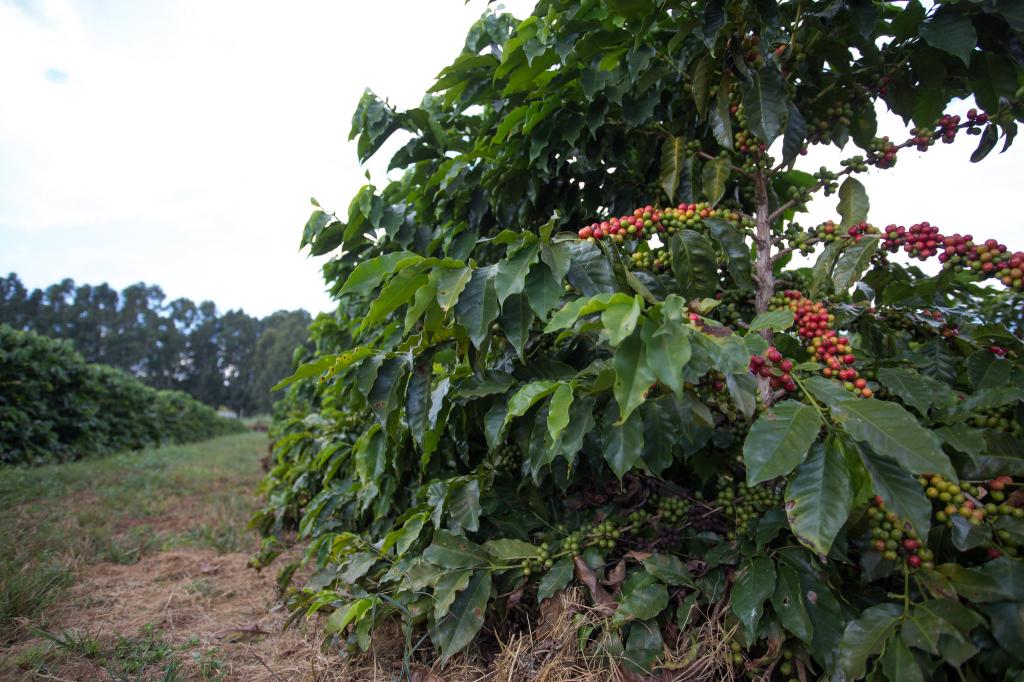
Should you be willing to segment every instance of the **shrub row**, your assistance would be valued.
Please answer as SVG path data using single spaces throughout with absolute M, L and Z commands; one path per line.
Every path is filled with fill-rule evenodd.
M 87 363 L 69 342 L 50 338 L 0 325 L 0 464 L 35 464 L 76 459 L 105 452 L 196 441 L 245 429 L 239 422 L 218 416 L 214 410 L 179 391 L 153 389 L 122 371 L 107 366 Z

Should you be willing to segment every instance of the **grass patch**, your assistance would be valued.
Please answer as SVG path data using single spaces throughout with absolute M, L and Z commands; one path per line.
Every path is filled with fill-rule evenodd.
M 13 640 L 28 627 L 43 627 L 39 616 L 59 599 L 64 589 L 73 583 L 76 566 L 101 562 L 131 564 L 151 553 L 178 546 L 210 548 L 221 553 L 251 550 L 255 538 L 245 529 L 260 475 L 259 459 L 266 453 L 266 434 L 247 432 L 193 444 L 143 450 L 30 469 L 0 468 L 0 542 L 0 643 Z
M 217 648 L 200 649 L 195 641 L 176 646 L 164 638 L 161 632 L 151 625 L 145 625 L 136 636 L 117 636 L 102 639 L 86 630 L 67 630 L 55 633 L 40 631 L 33 632 L 44 642 L 22 653 L 14 664 L 28 676 L 46 675 L 52 670 L 74 667 L 102 671 L 104 677 L 111 680 L 162 680 L 166 682 L 190 679 L 223 680 L 223 665 L 217 656 Z

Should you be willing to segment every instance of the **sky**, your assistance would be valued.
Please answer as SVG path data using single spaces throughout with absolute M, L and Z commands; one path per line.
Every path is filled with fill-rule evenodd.
M 390 144 L 365 168 L 357 164 L 354 144 L 347 141 L 352 111 L 366 86 L 401 108 L 415 106 L 436 75 L 460 51 L 467 29 L 486 7 L 486 0 L 307 0 L 297 3 L 188 0 L 121 2 L 114 0 L 0 0 L 0 274 L 16 271 L 28 287 L 42 287 L 68 276 L 80 283 L 108 282 L 117 289 L 139 281 L 160 285 L 169 298 L 211 299 L 223 310 L 241 307 L 253 315 L 300 307 L 315 312 L 332 308 L 319 273 L 323 258 L 308 258 L 297 247 L 313 196 L 326 208 L 343 212 L 368 172 L 381 183 Z M 1024 179 L 1024 142 L 977 165 L 966 163 L 976 138 L 922 152 L 902 151 L 895 171 L 876 171 L 859 176 L 871 196 L 870 222 L 880 225 L 929 221 L 948 233 L 968 232 L 1024 249 L 1022 213 L 1007 206 Z M 835 217 L 836 197 L 816 200 L 804 225 Z M 807 169 L 836 164 L 840 152 L 815 148 L 804 160 Z M 903 140 L 902 122 L 885 115 L 881 132 Z M 517 16 L 527 16 L 532 0 L 505 0 L 504 5 Z

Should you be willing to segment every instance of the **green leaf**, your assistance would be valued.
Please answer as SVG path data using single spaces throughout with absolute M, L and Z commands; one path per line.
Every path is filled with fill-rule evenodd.
M 325 633 L 329 634 L 333 633 L 342 632 L 350 623 L 357 622 L 372 608 L 377 601 L 376 597 L 364 597 L 341 607 L 332 613 L 325 625 Z
M 647 572 L 670 586 L 694 586 L 693 580 L 683 561 L 674 555 L 662 554 L 654 554 L 642 560 L 642 563 Z
M 970 160 L 973 164 L 979 162 L 985 158 L 994 148 L 998 140 L 999 136 L 998 126 L 994 124 L 989 124 L 980 137 L 978 146 L 971 155 Z
M 569 282 L 586 296 L 592 296 L 602 293 L 614 293 L 617 289 L 614 272 L 608 260 L 597 246 L 586 241 L 570 242 L 570 265 L 567 275 Z
M 650 674 L 659 657 L 664 653 L 665 643 L 657 620 L 635 622 L 630 628 L 629 635 L 625 648 L 623 665 L 629 670 L 641 674 Z
M 943 453 L 937 437 L 930 431 L 921 427 L 917 420 L 908 412 L 896 403 L 879 400 L 854 398 L 832 405 L 832 415 L 854 439 L 868 444 L 875 452 L 882 453 L 895 460 L 907 471 L 914 474 L 941 474 L 949 480 L 957 481 L 957 476 L 947 456 Z
M 660 327 L 652 320 L 645 320 L 642 330 L 642 339 L 646 357 L 646 362 L 653 376 L 668 387 L 677 395 L 682 395 L 684 390 L 683 368 L 689 362 L 692 352 L 689 336 L 690 330 L 678 320 L 666 316 Z
M 704 54 L 693 69 L 693 86 L 692 91 L 695 106 L 701 119 L 707 115 L 710 95 L 710 84 L 714 71 L 714 60 L 710 54 Z M 670 201 L 674 199 L 670 195 Z
M 382 290 L 379 295 L 371 304 L 367 314 L 363 319 L 359 329 L 363 330 L 381 321 L 392 312 L 409 301 L 420 288 L 427 284 L 429 278 L 427 274 L 419 272 L 417 268 L 407 268 L 398 272 Z
M 806 121 L 798 109 L 793 103 L 788 103 L 787 122 L 782 149 L 782 159 L 785 164 L 792 164 L 803 149 L 806 136 Z
M 660 185 L 664 191 L 670 203 L 674 203 L 677 190 L 684 170 L 683 161 L 686 149 L 686 140 L 682 137 L 667 137 L 662 145 L 659 179 Z
M 637 414 L 626 418 L 622 424 L 615 423 L 613 411 L 617 407 L 611 403 L 605 415 L 606 422 L 602 436 L 604 458 L 619 480 L 642 460 L 644 440 L 642 419 Z
M 513 395 L 508 404 L 508 412 L 505 417 L 504 424 L 506 425 L 514 419 L 523 415 L 538 401 L 553 392 L 562 383 L 554 380 L 540 380 L 531 382 L 520 387 L 518 391 Z
M 396 557 L 401 558 L 418 538 L 428 516 L 425 512 L 414 515 L 407 519 L 401 528 L 390 532 L 386 535 L 380 551 L 385 554 L 394 546 Z
M 462 570 L 449 571 L 442 574 L 434 587 L 433 595 L 434 605 L 434 620 L 439 621 L 448 613 L 458 593 L 462 591 L 467 587 L 474 571 L 466 569 Z
M 479 571 L 474 574 L 465 590 L 458 594 L 446 616 L 436 623 L 430 634 L 433 642 L 441 651 L 440 664 L 444 665 L 451 657 L 471 642 L 483 624 L 491 591 L 492 581 L 490 573 L 486 571 Z
M 810 292 L 812 297 L 817 298 L 832 291 L 832 273 L 838 259 L 845 246 L 844 241 L 838 240 L 828 244 L 818 257 L 812 270 L 812 278 Z
M 753 640 L 756 629 L 761 617 L 764 603 L 776 591 L 776 575 L 775 564 L 769 557 L 755 556 L 743 563 L 737 572 L 730 599 L 730 608 L 743 626 L 748 641 Z
M 835 380 L 826 378 L 821 376 L 812 376 L 802 380 L 800 385 L 818 400 L 823 402 L 830 407 L 832 407 L 843 402 L 850 400 L 851 393 L 843 388 L 842 384 Z
M 932 506 L 915 477 L 899 466 L 894 460 L 878 455 L 869 448 L 860 448 L 861 458 L 870 475 L 875 493 L 881 496 L 887 507 L 908 521 L 921 538 L 926 538 L 930 523 Z
M 751 74 L 749 81 L 742 86 L 742 100 L 748 128 L 767 145 L 771 146 L 780 133 L 787 115 L 789 105 L 785 83 L 777 67 L 768 61 L 762 68 Z
M 1024 603 L 1018 602 L 1002 602 L 988 605 L 983 609 L 990 617 L 992 624 L 992 634 L 1001 647 L 1019 661 L 1024 662 Z
M 898 632 L 892 632 L 885 646 L 885 652 L 880 660 L 882 668 L 888 679 L 894 682 L 924 682 L 924 678 L 919 664 L 913 654 L 904 642 Z
M 841 185 L 838 192 L 839 202 L 837 209 L 842 218 L 840 226 L 844 231 L 852 226 L 866 221 L 870 205 L 869 199 L 866 190 L 860 182 L 852 177 L 847 177 Z M 837 291 L 841 290 L 837 287 Z
M 665 585 L 655 581 L 650 576 L 642 575 L 637 579 L 631 580 L 624 584 L 622 597 L 613 618 L 613 624 L 619 624 L 632 620 L 648 620 L 657 616 L 667 607 L 669 599 L 668 589 Z
M 748 334 L 754 334 L 765 329 L 770 329 L 774 331 L 783 331 L 791 326 L 794 322 L 794 313 L 788 309 L 780 309 L 759 314 L 752 320 L 748 329 Z
M 842 254 L 837 262 L 834 273 L 833 288 L 838 293 L 844 293 L 857 282 L 861 279 L 879 245 L 879 238 L 875 236 L 863 236 L 860 241 L 848 247 Z
M 632 305 L 634 299 L 623 293 L 604 293 L 581 298 L 571 301 L 561 308 L 551 319 L 545 327 L 545 333 L 549 333 L 570 327 L 580 318 L 594 313 L 603 311 L 611 305 Z
M 467 266 L 459 268 L 441 268 L 441 273 L 438 278 L 437 285 L 436 299 L 441 309 L 447 312 L 455 305 L 466 286 L 472 278 L 473 270 Z
M 685 299 L 709 297 L 713 295 L 717 287 L 718 280 L 716 259 L 710 242 L 701 234 L 692 230 L 683 230 L 673 235 L 669 243 L 673 270 L 682 295 Z
M 473 479 L 450 488 L 448 499 L 449 525 L 454 529 L 460 529 L 470 532 L 475 532 L 479 530 L 479 521 L 482 510 L 480 502 L 480 489 L 478 480 Z
M 839 649 L 839 666 L 850 680 L 861 679 L 866 673 L 866 665 L 869 658 L 882 652 L 884 645 L 899 624 L 903 609 L 901 605 L 884 603 L 869 608 L 863 611 L 858 619 L 849 623 L 845 629 Z
M 627 337 L 633 334 L 640 316 L 640 298 L 635 296 L 628 303 L 612 303 L 602 312 L 601 319 L 609 338 L 609 343 L 613 346 L 617 346 Z
M 1004 556 L 989 562 L 979 568 L 968 568 L 955 564 L 944 564 L 936 569 L 948 578 L 959 596 L 974 602 L 1024 601 L 1024 562 Z
M 535 318 L 534 312 L 530 306 L 526 294 L 514 294 L 506 299 L 503 305 L 502 310 L 498 318 L 498 324 L 515 350 L 520 360 L 524 361 L 524 347 L 529 337 L 531 326 Z
M 573 576 L 574 568 L 573 562 L 571 558 L 565 557 L 555 562 L 551 569 L 546 572 L 538 584 L 537 597 L 538 603 L 552 596 L 558 591 L 564 589 L 569 583 Z
M 778 567 L 778 581 L 774 592 L 771 597 L 772 608 L 782 625 L 791 633 L 808 644 L 812 643 L 813 631 L 813 624 L 806 610 L 803 594 L 798 576 L 795 570 L 787 565 L 781 563 Z
M 488 557 L 482 547 L 467 539 L 442 529 L 435 531 L 432 544 L 424 550 L 423 557 L 432 564 L 445 568 L 454 569 L 460 569 L 480 567 L 486 563 Z
M 656 377 L 649 367 L 641 330 L 635 330 L 633 334 L 623 341 L 615 351 L 612 361 L 615 377 L 613 389 L 616 400 L 621 410 L 620 423 L 626 420 L 633 411 L 644 401 L 646 393 L 655 382 Z
M 530 543 L 521 540 L 508 538 L 492 540 L 483 543 L 483 547 L 491 557 L 500 563 L 507 563 L 513 561 L 527 559 L 535 559 L 540 556 L 538 547 Z
M 312 362 L 304 363 L 290 376 L 277 383 L 271 390 L 276 391 L 280 390 L 294 383 L 303 379 L 320 375 L 331 367 L 335 362 L 337 356 L 324 356 Z
M 878 381 L 906 404 L 916 409 L 922 416 L 926 416 L 930 407 L 938 401 L 942 401 L 944 406 L 950 406 L 944 399 L 952 397 L 948 386 L 936 380 L 912 370 L 900 368 L 883 368 L 878 373 Z
M 493 266 L 475 270 L 470 281 L 466 286 L 455 305 L 455 317 L 466 330 L 474 346 L 480 348 L 490 333 L 492 324 L 499 314 L 499 305 L 495 290 Z
M 969 16 L 962 14 L 959 8 L 943 7 L 919 26 L 919 34 L 930 46 L 944 51 L 961 59 L 965 65 L 970 65 L 971 55 L 977 44 L 977 34 Z
M 531 269 L 526 278 L 525 291 L 530 305 L 539 319 L 545 319 L 551 310 L 558 307 L 564 293 L 563 287 L 551 272 L 547 265 L 537 265 Z
M 743 454 L 747 472 L 747 485 L 752 486 L 779 476 L 785 476 L 804 460 L 810 447 L 817 437 L 823 421 L 815 408 L 793 400 L 785 400 L 771 407 L 753 423 L 743 445 Z
M 710 230 L 711 236 L 715 239 L 726 256 L 729 274 L 737 286 L 743 289 L 752 288 L 751 261 L 751 252 L 744 240 L 743 234 L 729 222 L 719 218 L 705 218 L 702 223 Z
M 563 431 L 568 425 L 570 421 L 570 408 L 573 402 L 573 387 L 570 383 L 560 382 L 551 397 L 547 419 L 547 425 L 553 443 L 558 443 Z
M 835 537 L 846 521 L 853 499 L 853 492 L 850 474 L 842 454 L 830 443 L 815 443 L 807 460 L 796 469 L 787 486 L 785 508 L 791 529 L 799 541 L 823 557 L 828 555 Z
M 509 296 L 523 292 L 527 275 L 532 265 L 537 262 L 540 251 L 540 244 L 532 234 L 526 233 L 530 238 L 523 241 L 514 248 L 505 259 L 499 261 L 494 281 L 499 304 L 503 304 Z
M 705 162 L 702 172 L 702 186 L 704 195 L 710 204 L 714 205 L 724 196 L 727 182 L 731 173 L 731 160 L 727 157 L 716 157 Z
M 710 110 L 710 121 L 713 135 L 720 146 L 731 151 L 734 144 L 731 119 L 730 85 L 731 79 L 727 72 L 723 77 L 716 96 L 715 106 Z
M 359 263 L 352 271 L 339 292 L 339 296 L 351 293 L 362 296 L 366 296 L 378 286 L 384 278 L 394 273 L 395 271 L 423 260 L 423 256 L 407 251 L 399 251 L 381 255 Z

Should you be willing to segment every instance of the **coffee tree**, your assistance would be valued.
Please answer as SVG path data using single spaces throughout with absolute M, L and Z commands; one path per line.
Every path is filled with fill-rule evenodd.
M 1015 679 L 1024 673 L 1024 490 L 1024 368 L 1018 319 L 1024 254 L 987 236 L 985 225 L 944 225 L 936 196 L 908 196 L 920 209 L 920 223 L 900 227 L 872 214 L 860 173 L 899 174 L 901 156 L 972 143 L 974 163 L 1011 146 L 1021 115 L 1024 12 L 1011 0 L 901 5 L 870 0 L 541 1 L 525 22 L 491 12 L 472 27 L 461 55 L 443 71 L 419 107 L 401 112 L 367 91 L 354 114 L 352 133 L 364 162 L 398 131 L 406 141 L 390 159 L 400 179 L 360 190 L 344 215 L 315 209 L 301 238 L 314 254 L 338 253 L 323 269 L 340 307 L 313 325 L 317 354 L 296 370 L 276 424 L 276 465 L 267 479 L 268 504 L 254 520 L 267 537 L 259 563 L 276 555 L 276 535 L 296 524 L 320 573 L 292 597 L 298 613 L 327 612 L 327 636 L 353 650 L 367 647 L 377 625 L 397 620 L 405 632 L 407 656 L 444 662 L 468 647 L 486 654 L 495 641 L 533 627 L 561 590 L 577 585 L 595 609 L 576 634 L 582 656 L 596 656 L 624 676 L 662 673 L 666 679 Z M 814 145 L 833 145 L 850 155 L 834 168 L 803 171 L 801 157 Z M 809 201 L 822 195 L 837 203 L 835 220 L 808 228 L 797 222 Z M 897 140 L 877 136 L 878 116 L 903 120 L 907 133 Z

